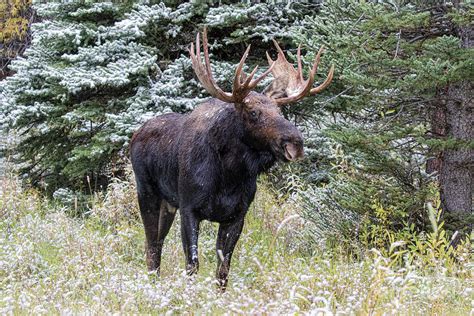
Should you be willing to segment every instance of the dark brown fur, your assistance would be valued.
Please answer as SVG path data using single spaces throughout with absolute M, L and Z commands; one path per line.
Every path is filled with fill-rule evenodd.
M 251 92 L 242 103 L 234 105 L 213 99 L 200 105 L 192 112 L 186 115 L 176 114 L 161 115 L 145 123 L 134 135 L 131 142 L 131 159 L 136 178 L 139 203 L 147 240 L 147 263 L 150 270 L 159 270 L 163 243 L 175 216 L 174 208 L 179 208 L 181 219 L 181 226 L 183 245 L 186 256 L 186 267 L 189 273 L 194 273 L 198 268 L 197 244 L 200 220 L 208 220 L 220 223 L 217 243 L 218 259 L 217 277 L 221 285 L 226 286 L 232 253 L 242 230 L 245 215 L 255 195 L 257 175 L 269 169 L 278 160 L 286 161 L 297 159 L 303 155 L 303 140 L 300 132 L 288 121 L 281 114 L 273 99 L 259 93 Z

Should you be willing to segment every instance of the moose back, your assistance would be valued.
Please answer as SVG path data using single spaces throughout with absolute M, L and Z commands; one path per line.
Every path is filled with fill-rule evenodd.
M 248 75 L 242 71 L 250 46 L 246 50 L 236 70 L 231 93 L 222 91 L 216 84 L 211 71 L 206 30 L 203 31 L 203 45 L 204 64 L 202 60 L 199 32 L 196 38 L 196 45 L 192 44 L 189 50 L 194 71 L 201 84 L 213 98 L 199 106 L 189 114 L 164 114 L 149 120 L 133 135 L 130 149 L 132 164 L 136 179 L 139 205 L 146 236 L 146 252 L 148 269 L 159 273 L 163 243 L 175 217 L 176 209 L 180 211 L 182 243 L 186 259 L 186 269 L 190 275 L 198 270 L 198 245 L 199 225 L 202 219 L 220 223 L 216 246 L 218 263 L 216 276 L 222 289 L 226 287 L 232 254 L 243 228 L 244 218 L 255 195 L 257 175 L 269 169 L 276 161 L 293 161 L 303 156 L 303 138 L 297 128 L 281 115 L 280 106 L 295 102 L 306 96 L 318 93 L 329 84 L 333 76 L 333 67 L 324 82 L 317 87 L 313 87 L 314 79 L 322 49 L 318 53 L 310 70 L 308 80 L 303 78 L 300 47 L 297 52 L 297 70 L 287 61 L 283 52 L 275 41 L 278 57 L 274 62 L 268 54 L 269 69 L 254 79 L 257 67 Z M 261 93 L 254 92 L 255 86 L 271 72 L 274 78 L 271 84 Z

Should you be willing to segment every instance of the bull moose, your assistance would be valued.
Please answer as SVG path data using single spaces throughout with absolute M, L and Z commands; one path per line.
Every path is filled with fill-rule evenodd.
M 186 270 L 190 275 L 198 271 L 198 238 L 200 221 L 207 220 L 219 223 L 216 247 L 218 264 L 216 276 L 221 288 L 226 287 L 232 254 L 244 224 L 244 218 L 255 195 L 257 176 L 271 167 L 277 161 L 293 161 L 303 156 L 303 138 L 299 130 L 281 115 L 280 107 L 297 101 L 306 96 L 316 94 L 328 86 L 333 77 L 334 67 L 331 68 L 325 81 L 317 87 L 312 86 L 323 49 L 320 49 L 309 72 L 309 78 L 304 80 L 302 67 L 300 46 L 297 51 L 297 70 L 287 60 L 281 48 L 274 42 L 278 55 L 275 61 L 266 53 L 270 68 L 254 79 L 258 66 L 247 76 L 242 70 L 250 49 L 249 45 L 236 68 L 231 93 L 225 92 L 217 85 L 212 75 L 206 30 L 203 31 L 203 64 L 201 54 L 200 33 L 196 37 L 196 43 L 191 45 L 189 51 L 193 69 L 201 84 L 213 98 L 201 104 L 188 114 L 171 113 L 160 115 L 146 122 L 132 137 L 130 150 L 132 164 L 136 179 L 139 206 L 146 237 L 146 258 L 148 269 L 159 273 L 163 244 L 175 217 L 176 209 L 180 210 L 182 243 L 186 259 Z M 260 93 L 253 91 L 261 80 L 271 72 L 274 78 L 270 85 Z

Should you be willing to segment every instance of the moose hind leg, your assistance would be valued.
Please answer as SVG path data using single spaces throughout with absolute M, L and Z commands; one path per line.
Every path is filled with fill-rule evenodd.
M 161 256 L 164 240 L 170 228 L 174 218 L 174 212 L 169 212 L 168 203 L 155 195 L 139 195 L 138 202 L 139 200 L 140 212 L 144 227 L 146 239 L 146 258 L 147 266 L 149 271 L 156 271 L 159 275 L 161 260 Z
M 227 285 L 231 259 L 234 249 L 242 231 L 244 223 L 244 216 L 243 216 L 230 223 L 221 223 L 219 228 L 216 246 L 217 256 L 218 265 L 217 266 L 216 277 L 218 281 L 220 289 L 224 292 Z
M 170 204 L 163 200 L 160 206 L 160 211 L 158 227 L 158 238 L 157 249 L 158 265 L 158 269 L 161 262 L 162 251 L 165 239 L 168 234 L 174 220 L 176 212 L 176 208 L 172 207 Z

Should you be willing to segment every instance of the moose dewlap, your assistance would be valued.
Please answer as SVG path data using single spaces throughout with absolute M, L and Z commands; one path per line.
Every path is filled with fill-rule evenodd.
M 159 272 L 163 243 L 174 219 L 176 207 L 180 211 L 182 240 L 186 261 L 186 269 L 190 275 L 198 270 L 198 245 L 199 225 L 202 220 L 218 222 L 219 226 L 216 248 L 218 263 L 216 275 L 220 285 L 224 289 L 227 283 L 232 254 L 243 228 L 244 218 L 255 195 L 257 176 L 271 167 L 277 160 L 292 161 L 303 156 L 303 138 L 297 128 L 282 116 L 279 106 L 297 101 L 306 96 L 316 94 L 329 85 L 333 76 L 333 67 L 320 87 L 313 87 L 314 79 L 322 50 L 317 53 L 307 80 L 303 78 L 300 47 L 297 52 L 297 70 L 286 59 L 284 53 L 275 41 L 278 57 L 274 62 L 267 53 L 270 68 L 254 80 L 257 67 L 247 76 L 242 70 L 251 46 L 246 50 L 236 70 L 231 93 L 222 91 L 213 79 L 209 57 L 207 35 L 204 29 L 203 42 L 204 64 L 201 57 L 201 48 L 199 32 L 189 51 L 194 71 L 200 82 L 213 98 L 199 106 L 189 114 L 172 113 L 158 116 L 145 123 L 133 136 L 131 142 L 131 158 L 137 184 L 138 199 L 147 242 L 146 249 L 148 270 Z M 275 79 L 262 93 L 254 92 L 255 87 L 270 71 Z

